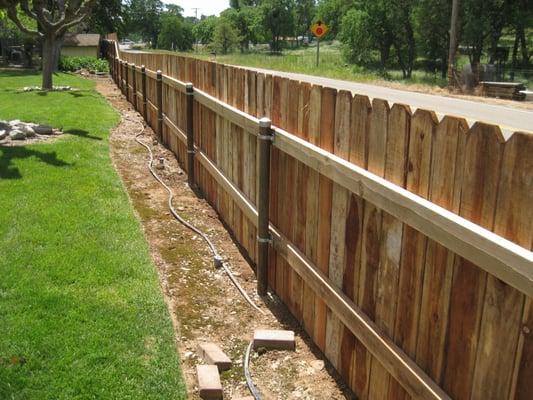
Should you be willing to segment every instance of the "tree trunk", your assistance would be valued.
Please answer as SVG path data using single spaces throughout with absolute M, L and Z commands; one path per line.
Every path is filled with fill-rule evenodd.
M 515 38 L 513 47 L 512 58 L 512 67 L 510 75 L 510 81 L 514 81 L 515 72 L 516 68 L 517 60 L 518 47 L 520 39 L 518 29 L 515 34 Z
M 522 63 L 524 67 L 528 66 L 529 64 L 529 54 L 527 46 L 527 41 L 526 39 L 524 27 L 521 25 L 519 29 L 518 33 L 520 36 L 521 43 Z
M 55 38 L 53 46 L 53 58 L 54 56 L 53 63 L 53 72 L 57 72 L 59 69 L 59 65 L 60 53 L 63 40 L 63 36 L 61 37 Z
M 455 71 L 456 55 L 458 40 L 458 25 L 460 5 L 460 0 L 453 0 L 452 7 L 451 20 L 451 24 L 449 38 L 448 66 L 448 84 L 449 88 L 455 87 Z
M 55 35 L 46 35 L 43 41 L 42 58 L 42 90 L 51 90 L 53 87 L 53 75 L 55 58 L 54 58 L 56 54 L 55 49 L 56 45 L 55 41 L 56 41 Z

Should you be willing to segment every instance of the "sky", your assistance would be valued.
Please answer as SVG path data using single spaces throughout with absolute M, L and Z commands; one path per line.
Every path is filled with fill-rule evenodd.
M 229 0 L 163 0 L 164 3 L 168 3 L 177 4 L 183 8 L 185 16 L 195 16 L 195 10 L 192 8 L 199 8 L 198 13 L 198 18 L 202 15 L 218 15 L 222 11 L 229 7 Z

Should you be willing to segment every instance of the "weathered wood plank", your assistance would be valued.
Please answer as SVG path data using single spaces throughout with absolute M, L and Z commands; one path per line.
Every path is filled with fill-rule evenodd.
M 363 229 L 361 259 L 361 264 L 358 293 L 359 297 L 358 303 L 362 310 L 371 320 L 375 320 L 376 303 L 377 279 L 380 257 L 379 245 L 381 238 L 382 211 L 373 204 L 365 202 L 363 218 Z M 372 108 L 370 130 L 368 138 L 368 170 L 382 178 L 385 171 L 385 164 L 389 109 L 388 103 L 382 100 L 374 99 L 372 103 Z M 372 363 L 372 357 L 365 357 L 365 365 L 360 367 L 365 369 L 364 376 L 367 380 L 361 396 L 366 399 L 369 394 Z
M 418 333 L 416 356 L 417 363 L 439 384 L 441 383 L 444 359 L 446 354 L 445 347 L 452 276 L 455 255 L 445 247 L 432 240 L 428 239 Z M 465 121 L 455 118 L 445 117 L 439 124 L 434 132 L 432 151 L 432 160 L 429 199 L 436 204 L 458 214 L 464 161 L 464 146 L 468 127 Z
M 402 246 L 403 223 L 386 212 L 382 212 L 381 231 L 381 240 L 379 244 L 380 260 L 376 278 L 376 299 L 375 322 L 384 332 L 392 337 L 394 332 L 395 319 L 397 315 L 397 303 L 400 268 L 400 258 Z M 405 186 L 407 152 L 409 143 L 409 135 L 411 115 L 408 107 L 403 105 L 395 104 L 390 111 L 388 118 L 386 147 L 384 151 L 386 154 L 384 174 L 384 178 L 401 187 Z M 389 375 L 380 363 L 373 361 L 371 369 L 369 399 L 385 399 L 389 390 Z
M 521 327 L 522 314 L 524 308 L 525 296 L 513 288 L 489 274 L 485 294 L 477 355 L 474 369 L 472 399 L 505 399 L 511 390 L 513 370 L 520 335 L 524 333 Z M 505 144 L 502 162 L 494 226 L 494 232 L 522 246 L 531 248 L 533 240 L 533 136 L 524 134 L 516 133 Z
M 331 234 L 329 267 L 328 276 L 338 288 L 343 289 L 343 284 L 345 269 L 345 248 L 346 222 L 348 211 L 349 192 L 345 188 L 337 184 L 333 184 L 332 195 L 331 226 Z M 349 146 L 350 142 L 351 104 L 352 97 L 350 92 L 346 91 L 338 91 L 336 99 L 335 113 L 334 148 L 334 154 L 348 161 L 350 152 Z M 341 326 L 340 319 L 328 308 L 327 315 L 326 342 L 325 353 L 337 370 L 340 370 Z
M 445 390 L 454 398 L 470 398 L 472 389 L 472 380 L 479 336 L 479 328 L 487 277 L 487 273 L 468 261 L 460 257 L 456 257 L 452 287 L 449 316 L 450 320 L 449 324 L 447 356 L 443 385 Z M 489 125 L 477 124 L 470 131 L 466 142 L 465 165 L 460 208 L 460 215 L 488 229 L 492 229 L 494 224 L 494 215 L 503 149 L 503 138 L 499 129 Z

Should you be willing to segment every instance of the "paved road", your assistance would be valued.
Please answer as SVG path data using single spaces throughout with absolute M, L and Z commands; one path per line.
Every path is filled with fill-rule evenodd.
M 456 116 L 465 118 L 470 126 L 476 121 L 480 121 L 500 126 L 506 139 L 515 131 L 522 131 L 533 132 L 533 111 L 531 111 L 455 98 L 414 92 L 389 88 L 380 86 L 314 76 L 255 68 L 244 67 L 264 73 L 274 73 L 279 76 L 349 91 L 359 94 L 366 95 L 371 99 L 376 98 L 386 99 L 391 103 L 400 103 L 409 105 L 413 112 L 418 108 L 435 111 L 440 120 L 444 115 Z

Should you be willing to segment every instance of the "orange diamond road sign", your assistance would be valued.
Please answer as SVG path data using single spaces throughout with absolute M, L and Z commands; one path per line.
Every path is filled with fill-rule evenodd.
M 326 34 L 329 30 L 328 26 L 326 24 L 319 20 L 311 26 L 311 32 L 318 38 L 320 38 Z

